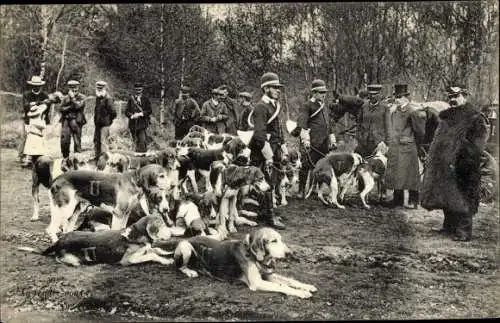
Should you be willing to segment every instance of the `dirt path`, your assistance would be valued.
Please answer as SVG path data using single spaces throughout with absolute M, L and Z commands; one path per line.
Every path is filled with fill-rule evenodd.
M 480 211 L 474 219 L 474 240 L 468 243 L 458 243 L 430 233 L 430 228 L 439 228 L 443 218 L 440 212 L 412 211 L 393 211 L 383 208 L 377 208 L 367 211 L 354 204 L 345 210 L 327 209 L 314 199 L 303 202 L 293 200 L 281 210 L 288 227 L 283 233 L 284 239 L 295 252 L 296 258 L 278 263 L 278 271 L 317 286 L 319 290 L 311 299 L 305 300 L 269 293 L 250 292 L 244 285 L 214 281 L 206 277 L 189 279 L 169 267 L 151 264 L 123 268 L 109 265 L 101 265 L 73 268 L 55 263 L 53 259 L 16 251 L 18 245 L 46 247 L 49 243 L 43 232 L 48 222 L 48 206 L 45 188 L 41 189 L 41 221 L 29 222 L 32 210 L 30 192 L 31 172 L 19 168 L 15 161 L 16 151 L 8 149 L 1 149 L 1 199 L 0 238 L 2 322 L 99 322 L 109 320 L 166 320 L 170 321 L 233 320 L 313 320 L 463 318 L 499 316 L 500 291 L 498 272 L 498 209 L 492 205 L 481 206 Z

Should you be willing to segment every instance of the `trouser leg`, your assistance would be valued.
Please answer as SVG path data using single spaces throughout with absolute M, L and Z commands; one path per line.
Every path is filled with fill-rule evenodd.
M 77 122 L 76 120 L 71 120 L 69 124 L 70 126 L 71 131 L 71 135 L 73 139 L 74 148 L 74 152 L 81 152 L 81 144 L 82 128 Z
M 394 190 L 393 197 L 393 205 L 396 206 L 402 206 L 404 203 L 404 190 Z
M 450 210 L 444 209 L 446 210 L 443 210 L 444 217 L 442 230 L 448 233 L 454 234 L 456 230 L 456 217 L 455 213 Z
M 146 152 L 147 150 L 147 146 L 146 129 L 140 129 L 142 130 L 137 130 L 137 134 L 136 140 L 137 138 L 136 147 L 136 152 Z
M 60 142 L 61 152 L 63 157 L 66 158 L 69 156 L 69 151 L 71 140 L 71 131 L 68 120 L 63 120 L 61 128 L 61 133 Z
M 27 135 L 27 126 L 24 122 L 22 128 L 21 142 L 19 147 L 19 151 L 18 155 L 21 159 L 24 155 L 24 148 L 26 143 Z
M 96 126 L 95 128 L 93 141 L 94 145 L 95 158 L 96 157 L 97 159 L 99 155 L 100 157 L 101 151 L 101 139 L 100 141 L 101 135 L 101 127 Z
M 458 238 L 465 240 L 470 240 L 472 236 L 472 222 L 473 214 L 468 212 L 466 213 L 461 213 L 456 215 L 456 229 L 455 233 Z
M 419 191 L 417 190 L 409 190 L 409 196 L 408 203 L 411 204 L 418 204 L 419 202 Z

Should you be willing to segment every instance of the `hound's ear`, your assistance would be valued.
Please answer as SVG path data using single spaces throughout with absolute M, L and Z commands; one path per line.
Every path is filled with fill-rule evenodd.
M 146 225 L 146 231 L 149 237 L 154 241 L 159 240 L 159 232 L 162 225 L 165 225 L 162 219 L 158 217 L 154 216 L 151 220 L 150 219 Z
M 126 172 L 124 171 L 128 170 L 130 162 L 129 159 L 123 156 L 121 156 L 119 160 L 118 169 L 119 172 Z
M 260 230 L 257 230 L 247 235 L 245 242 L 250 253 L 254 255 L 257 261 L 263 261 L 266 254 L 266 252 L 264 242 L 264 238 Z
M 149 165 L 144 167 L 139 170 L 139 186 L 143 188 L 148 191 L 151 186 L 156 186 L 157 184 L 157 177 L 159 172 L 160 171 L 156 168 L 149 167 L 153 165 Z

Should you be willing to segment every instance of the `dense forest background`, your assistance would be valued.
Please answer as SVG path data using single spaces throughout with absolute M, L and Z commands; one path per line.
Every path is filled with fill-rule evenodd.
M 286 93 L 293 112 L 304 98 L 313 78 L 324 78 L 331 89 L 350 94 L 372 82 L 384 84 L 385 94 L 391 94 L 393 83 L 408 83 L 415 100 L 441 100 L 446 85 L 456 82 L 468 87 L 475 103 L 488 104 L 498 100 L 499 72 L 498 1 L 465 1 L 461 2 L 406 2 L 243 4 L 127 4 L 1 5 L 1 85 L 0 90 L 19 93 L 25 89 L 27 80 L 33 75 L 43 75 L 47 91 L 64 90 L 66 81 L 74 77 L 82 81 L 81 92 L 92 96 L 95 80 L 102 79 L 109 83 L 112 95 L 124 99 L 135 81 L 144 81 L 147 94 L 155 100 L 156 106 L 169 108 L 178 94 L 182 82 L 194 89 L 193 97 L 201 103 L 208 98 L 211 89 L 222 84 L 229 84 L 231 97 L 240 91 L 252 91 L 256 100 L 260 94 L 259 85 L 261 75 L 267 71 L 276 71 L 286 86 Z

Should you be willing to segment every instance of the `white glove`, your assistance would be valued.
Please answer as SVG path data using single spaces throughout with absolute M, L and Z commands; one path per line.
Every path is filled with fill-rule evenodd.
M 334 135 L 333 133 L 329 135 L 329 147 L 331 148 L 335 148 L 336 146 L 337 141 L 336 140 L 335 133 Z
M 310 129 L 301 129 L 300 136 L 301 141 L 305 148 L 309 148 L 310 146 Z
M 282 144 L 281 147 L 281 159 L 283 160 L 289 156 L 288 150 L 286 144 Z
M 266 141 L 264 146 L 261 151 L 266 161 L 266 163 L 271 162 L 273 161 L 273 157 L 274 155 L 270 145 L 269 142 Z

